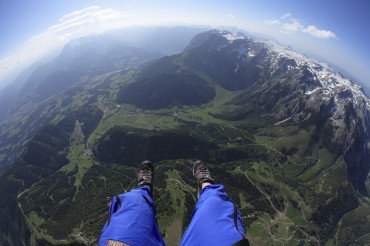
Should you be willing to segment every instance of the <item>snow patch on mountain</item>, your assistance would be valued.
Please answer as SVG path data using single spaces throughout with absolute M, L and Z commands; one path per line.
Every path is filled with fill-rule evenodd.
M 66 45 L 70 47 L 68 48 L 74 49 L 82 46 L 83 45 L 84 45 L 95 42 L 98 38 L 101 38 L 105 36 L 104 34 L 90 34 L 88 35 L 71 40 L 71 41 Z
M 321 88 L 316 87 L 312 85 L 309 85 L 306 90 L 305 94 L 310 95 L 314 93 L 320 89 Z
M 305 94 L 311 96 L 316 93 L 320 93 L 323 97 L 329 98 L 333 97 L 336 103 L 344 102 L 349 100 L 349 98 L 344 98 L 340 95 L 344 91 L 351 91 L 351 98 L 353 102 L 358 109 L 364 104 L 369 111 L 370 109 L 370 100 L 363 92 L 361 87 L 350 80 L 343 77 L 340 73 L 336 72 L 327 64 L 308 57 L 298 52 L 293 51 L 291 47 L 284 46 L 276 41 L 269 40 L 259 41 L 254 41 L 248 38 L 243 33 L 233 33 L 223 30 L 218 30 L 217 32 L 228 41 L 229 44 L 233 44 L 236 40 L 246 40 L 246 42 L 241 44 L 238 48 L 237 55 L 237 59 L 245 62 L 247 58 L 252 59 L 257 55 L 255 48 L 261 46 L 267 49 L 268 56 L 267 60 L 270 64 L 272 69 L 271 73 L 278 69 L 281 61 L 283 60 L 287 60 L 285 67 L 288 70 L 297 70 L 305 68 L 313 75 L 306 79 L 307 83 Z M 241 64 L 237 63 L 234 72 L 238 71 Z M 217 50 L 225 49 L 225 44 Z
M 231 33 L 227 31 L 221 30 L 219 30 L 219 32 L 223 37 L 227 39 L 229 43 L 233 43 L 235 40 L 246 39 L 246 36 L 244 34 L 240 33 Z
M 317 78 L 320 83 L 321 89 L 318 85 L 315 89 L 311 84 L 307 89 L 306 94 L 310 95 L 320 89 L 324 90 L 328 90 L 330 92 L 337 92 L 333 94 L 337 102 L 342 99 L 337 97 L 339 91 L 351 90 L 353 94 L 353 100 L 356 105 L 360 104 L 360 101 L 363 101 L 368 109 L 370 109 L 370 101 L 362 91 L 360 86 L 345 78 L 340 74 L 334 71 L 328 64 L 319 62 L 304 55 L 294 51 L 290 48 L 284 46 L 275 41 L 255 41 L 261 43 L 265 45 L 268 49 L 268 53 L 272 55 L 273 58 L 276 63 L 281 59 L 286 59 L 286 58 L 295 60 L 297 64 L 297 68 L 301 68 L 305 65 L 308 69 L 315 77 L 311 78 L 314 80 Z M 292 69 L 291 65 L 289 69 Z
M 251 57 L 255 57 L 256 55 L 254 51 L 250 49 L 248 51 L 248 56 Z
M 284 46 L 276 41 L 266 40 L 268 41 L 254 41 L 254 43 L 259 43 L 265 46 L 268 50 L 268 54 L 270 54 L 270 58 L 274 65 L 279 63 L 280 59 L 290 59 L 295 60 L 296 66 L 291 64 L 287 65 L 287 69 L 289 70 L 301 68 L 306 65 L 310 72 L 317 76 L 310 79 L 315 80 L 317 78 L 321 85 L 321 89 L 327 89 L 331 91 L 340 87 L 344 89 L 350 89 L 353 93 L 355 101 L 356 101 L 362 98 L 366 103 L 368 108 L 370 109 L 370 101 L 362 91 L 360 86 L 345 78 L 340 74 L 334 71 L 328 64 L 317 61 L 293 50 L 289 47 Z M 237 40 L 246 39 L 246 36 L 239 33 L 231 33 L 220 29 L 220 34 L 224 37 L 231 43 Z M 254 50 L 249 47 L 247 50 L 245 46 L 241 46 L 238 55 L 238 59 L 240 59 L 244 53 L 247 57 L 252 57 L 256 55 Z M 310 87 L 305 94 L 312 94 L 315 88 Z
M 236 66 L 234 70 L 235 75 L 236 74 L 240 67 L 239 64 L 236 64 Z

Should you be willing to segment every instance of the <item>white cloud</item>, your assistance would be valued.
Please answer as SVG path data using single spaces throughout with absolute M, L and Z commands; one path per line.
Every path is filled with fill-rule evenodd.
M 305 26 L 302 24 L 296 19 L 292 18 L 292 14 L 291 13 L 287 13 L 277 19 L 269 20 L 265 20 L 265 24 L 273 26 L 278 26 L 278 29 L 279 27 L 281 33 L 289 34 L 291 33 L 298 32 L 302 32 L 307 33 L 315 37 L 322 39 L 338 39 L 335 33 L 331 31 L 318 29 L 316 26 L 312 25 Z
M 282 18 L 282 20 L 290 17 L 293 15 L 291 13 L 287 13 L 285 14 L 281 17 L 280 18 L 281 20 Z
M 316 27 L 317 26 L 311 25 L 309 26 L 302 31 L 311 34 L 313 36 L 323 39 L 337 39 L 337 38 L 336 34 L 330 31 L 325 30 L 321 30 Z
M 75 18 L 80 18 L 80 17 L 95 11 L 99 11 L 100 9 L 100 7 L 98 6 L 92 6 L 81 10 L 75 11 L 71 13 L 67 14 L 60 18 L 59 22 L 61 23 L 70 21 L 71 20 Z
M 280 19 L 277 19 L 273 20 L 265 20 L 265 23 L 269 25 L 274 25 L 281 24 L 279 20 Z
M 283 32 L 287 33 L 299 31 L 303 29 L 305 27 L 297 21 L 292 22 L 294 23 L 284 23 L 281 28 Z
M 232 19 L 234 19 L 236 17 L 232 14 L 228 14 L 228 17 Z
M 130 22 L 127 17 L 133 16 L 121 12 L 110 9 L 103 9 L 97 6 L 92 6 L 66 15 L 60 18 L 59 22 L 49 28 L 44 32 L 34 36 L 18 48 L 17 51 L 11 54 L 0 58 L 0 81 L 10 74 L 20 70 L 24 68 L 36 60 L 47 54 L 51 51 L 62 47 L 67 42 L 74 38 L 93 33 L 101 33 L 105 31 L 130 25 Z

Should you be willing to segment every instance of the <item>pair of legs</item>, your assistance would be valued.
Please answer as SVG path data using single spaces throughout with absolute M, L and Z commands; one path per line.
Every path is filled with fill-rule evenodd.
M 195 161 L 193 169 L 193 174 L 198 183 L 198 191 L 199 197 L 190 223 L 181 240 L 180 245 L 249 245 L 244 236 L 244 232 L 241 221 L 240 213 L 227 194 L 222 185 L 215 184 L 207 166 L 203 161 Z M 164 241 L 159 230 L 157 222 L 155 218 L 156 209 L 151 196 L 153 188 L 152 181 L 154 174 L 154 169 L 152 163 L 148 161 L 144 161 L 139 168 L 137 182 L 138 180 L 138 188 L 133 189 L 129 192 L 117 196 L 112 199 L 111 205 L 109 211 L 110 217 L 104 227 L 99 241 L 100 245 L 113 245 L 117 246 L 134 245 L 165 245 Z

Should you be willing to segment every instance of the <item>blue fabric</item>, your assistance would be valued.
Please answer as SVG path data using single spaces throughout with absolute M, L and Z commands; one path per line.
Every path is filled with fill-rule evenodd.
M 165 245 L 162 237 L 155 217 L 156 209 L 152 199 L 147 188 L 143 187 L 134 189 L 127 193 L 119 195 L 120 204 L 116 198 L 113 199 L 109 210 L 110 218 L 104 227 L 99 241 L 100 245 L 106 245 L 107 240 L 116 240 L 133 246 L 138 245 Z M 230 245 L 242 239 L 241 233 L 244 234 L 239 211 L 237 211 L 237 221 L 239 233 L 234 224 L 234 207 L 232 202 L 225 191 L 223 185 L 212 185 L 206 186 L 201 193 L 197 203 L 189 226 L 185 232 L 181 240 L 180 245 L 185 246 L 189 245 L 193 246 L 202 245 Z
M 193 246 L 200 245 L 230 245 L 244 238 L 240 235 L 243 234 L 244 236 L 244 232 L 239 211 L 237 211 L 237 221 L 239 232 L 234 225 L 234 206 L 230 198 L 229 198 L 222 185 L 213 184 L 204 188 L 200 195 L 190 223 L 181 240 L 180 245 L 185 246 L 189 245 Z
M 100 245 L 106 245 L 107 240 L 116 240 L 133 246 L 138 245 L 165 245 L 155 217 L 156 211 L 153 201 L 149 193 L 148 188 L 144 186 L 140 188 L 136 188 L 127 193 L 118 195 L 120 203 L 115 196 L 112 200 L 111 205 L 109 210 L 110 218 L 105 225 L 102 231 L 102 234 L 99 241 Z

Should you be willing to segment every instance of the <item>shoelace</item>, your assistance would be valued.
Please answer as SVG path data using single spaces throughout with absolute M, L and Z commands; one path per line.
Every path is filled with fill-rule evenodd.
M 206 169 L 200 169 L 199 171 L 202 176 L 207 176 L 208 178 L 209 174 L 209 171 Z
M 200 177 L 201 181 L 205 180 L 210 179 L 210 173 L 208 169 L 206 168 L 200 168 L 198 171 L 198 175 L 196 176 Z
M 149 170 L 140 170 L 139 177 L 140 177 L 140 181 L 151 181 L 152 176 L 152 172 Z

